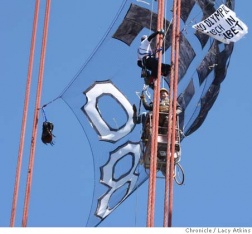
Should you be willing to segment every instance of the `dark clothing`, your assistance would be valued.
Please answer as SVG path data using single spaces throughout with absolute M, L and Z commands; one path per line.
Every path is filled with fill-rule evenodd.
M 158 59 L 157 59 L 154 57 L 151 56 L 147 56 L 142 59 L 143 65 L 145 68 L 151 71 L 151 75 L 152 77 L 157 78 L 158 68 Z M 169 64 L 166 64 L 162 63 L 161 68 L 161 75 L 167 77 L 170 73 L 171 68 Z
M 49 144 L 53 145 L 54 144 L 53 142 L 53 138 L 54 136 L 52 132 L 53 132 L 54 127 L 53 123 L 45 121 L 44 123 L 43 121 L 42 134 L 41 139 L 44 144 Z
M 152 52 L 151 45 L 151 40 L 157 36 L 159 34 L 164 34 L 164 32 L 162 31 L 159 31 L 152 33 L 149 37 L 145 36 L 142 40 L 140 45 L 138 49 L 138 58 L 137 65 L 143 69 L 151 71 L 151 75 L 153 78 L 157 78 L 158 64 L 158 60 L 156 57 L 155 53 Z M 162 64 L 161 67 L 161 73 L 163 76 L 167 76 L 171 73 L 170 72 L 171 69 L 169 64 Z

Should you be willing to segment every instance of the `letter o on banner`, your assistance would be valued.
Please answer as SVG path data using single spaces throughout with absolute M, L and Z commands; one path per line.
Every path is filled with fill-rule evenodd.
M 133 110 L 131 105 L 125 96 L 109 81 L 105 81 L 101 82 L 96 82 L 91 88 L 84 92 L 87 98 L 87 102 L 82 109 L 87 116 L 92 125 L 100 137 L 100 140 L 112 142 L 115 142 L 122 138 L 131 132 L 135 126 L 132 118 L 133 114 Z M 121 127 L 114 130 L 106 123 L 100 114 L 99 110 L 97 109 L 98 105 L 98 98 L 105 94 L 110 96 L 116 100 L 126 113 L 127 117 L 127 122 Z

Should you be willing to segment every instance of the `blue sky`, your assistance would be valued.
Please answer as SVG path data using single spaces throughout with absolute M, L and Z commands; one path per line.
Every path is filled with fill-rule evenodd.
M 219 96 L 202 126 L 182 142 L 182 164 L 185 170 L 186 180 L 183 186 L 174 186 L 173 226 L 177 227 L 228 226 L 248 227 L 252 225 L 251 204 L 251 160 L 250 136 L 251 126 L 249 122 L 252 109 L 250 93 L 251 82 L 249 70 L 251 64 L 249 55 L 252 49 L 250 32 L 245 37 L 236 43 L 226 78 L 222 84 Z M 92 189 L 92 177 L 89 173 L 90 162 L 85 156 L 91 153 L 83 142 L 84 133 L 75 116 L 61 99 L 56 101 L 46 109 L 47 118 L 55 124 L 54 134 L 56 135 L 54 147 L 46 146 L 40 141 L 42 115 L 40 119 L 29 213 L 28 227 L 84 227 L 89 212 Z M 1 155 L 0 160 L 0 226 L 5 228 L 9 225 L 17 159 L 28 65 L 34 5 L 35 1 L 1 0 L 0 5 L 1 34 L 0 41 L 0 76 L 0 89 L 1 109 L 0 124 L 3 129 L 0 138 Z M 51 4 L 51 10 L 42 97 L 41 105 L 57 97 L 69 83 L 92 52 L 109 26 L 120 5 L 120 1 L 85 1 L 81 0 L 67 1 L 53 0 Z M 110 215 L 101 225 L 102 227 L 145 226 L 148 183 L 145 183 Z M 40 52 L 45 1 L 41 1 L 41 6 L 32 84 L 23 162 L 15 227 L 21 226 L 30 145 Z M 162 227 L 164 179 L 157 179 L 156 225 Z M 250 1 L 236 1 L 236 15 L 251 28 Z

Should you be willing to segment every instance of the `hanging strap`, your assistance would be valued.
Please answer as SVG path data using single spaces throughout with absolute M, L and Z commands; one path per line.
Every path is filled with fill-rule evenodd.
M 40 109 L 42 109 L 43 119 L 44 117 L 44 122 L 47 122 L 47 118 L 43 107 Z

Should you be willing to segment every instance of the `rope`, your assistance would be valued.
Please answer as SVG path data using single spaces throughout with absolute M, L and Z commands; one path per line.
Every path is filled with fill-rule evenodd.
M 168 132 L 167 156 L 166 173 L 165 193 L 164 218 L 164 227 L 171 227 L 172 223 L 173 194 L 173 190 L 174 160 L 175 147 L 176 127 L 176 117 L 177 95 L 177 90 L 179 63 L 179 51 L 180 29 L 180 24 L 181 4 L 181 0 L 174 0 L 173 13 L 173 20 L 174 20 L 172 32 L 172 40 L 171 63 L 172 67 L 171 69 L 170 92 L 170 99 L 172 110 L 169 111 Z
M 34 114 L 33 127 L 32 138 L 31 142 L 30 155 L 27 180 L 24 207 L 22 223 L 22 226 L 25 227 L 27 226 L 28 214 L 28 212 L 30 197 L 32 178 L 33 173 L 34 159 L 37 132 L 39 113 L 40 100 L 41 100 L 42 87 L 44 68 L 46 49 L 47 38 L 48 30 L 50 7 L 50 0 L 47 0 L 46 5 L 43 34 L 42 45 L 40 61 L 39 75 L 37 89 L 36 101 Z
M 192 26 L 193 24 L 197 23 L 196 18 L 200 16 L 201 18 L 202 14 L 202 11 L 200 7 L 200 5 L 198 1 L 199 0 L 196 0 L 195 3 L 199 5 L 199 10 L 196 11 L 198 12 L 194 12 L 196 13 L 192 15 L 192 18 L 191 16 L 189 21 L 189 19 L 187 20 L 189 23 L 184 25 L 184 26 L 181 30 L 181 32 L 187 32 L 187 28 Z M 209 1 L 204 3 L 205 6 L 204 7 L 206 8 L 213 4 Z M 218 1 L 213 5 L 219 5 L 219 6 L 223 3 L 224 5 L 225 1 L 223 0 L 222 1 Z
M 165 20 L 164 31 L 165 31 L 164 40 L 163 47 L 163 51 L 165 51 L 165 40 L 167 31 L 166 27 L 167 29 L 166 21 L 167 20 Z M 166 12 L 167 5 L 167 1 L 165 0 L 165 5 L 164 10 L 165 8 L 164 19 L 166 19 L 167 19 L 167 10 Z M 165 64 L 166 61 L 165 52 L 163 55 L 163 61 Z
M 42 106 L 41 109 L 52 103 L 58 99 L 62 97 L 60 96 L 59 96 L 55 98 Z
M 153 12 L 154 4 L 154 0 L 152 0 L 151 11 L 151 16 L 150 25 L 149 29 L 150 27 L 150 33 L 152 30 L 152 26 Z
M 34 60 L 35 46 L 37 27 L 39 11 L 39 8 L 40 0 L 36 0 L 34 15 L 33 26 L 31 43 L 30 54 L 28 70 L 27 81 L 26 86 L 25 99 L 23 113 L 22 125 L 20 138 L 20 142 L 18 154 L 18 158 L 16 172 L 15 184 L 14 189 L 12 206 L 10 223 L 10 227 L 14 227 L 15 223 L 16 209 L 18 197 L 18 193 L 20 181 L 20 176 L 22 163 L 24 144 L 25 135 L 27 118 L 28 109 L 30 94 L 31 81 L 32 77 L 33 64 Z
M 160 91 L 160 83 L 161 71 L 162 55 L 161 51 L 159 51 L 158 56 L 158 69 L 157 80 L 155 81 L 154 92 L 153 115 L 153 125 L 152 134 L 151 145 L 150 168 L 149 190 L 148 199 L 148 205 L 147 226 L 149 227 L 153 227 L 154 225 L 155 199 L 156 191 L 156 181 L 157 159 L 157 148 L 158 126 L 159 113 Z M 163 22 L 164 14 L 163 16 L 164 9 L 163 0 L 159 0 L 158 3 L 158 15 L 157 30 L 159 30 L 163 28 Z M 160 34 L 157 37 L 157 49 L 163 42 L 163 38 Z

